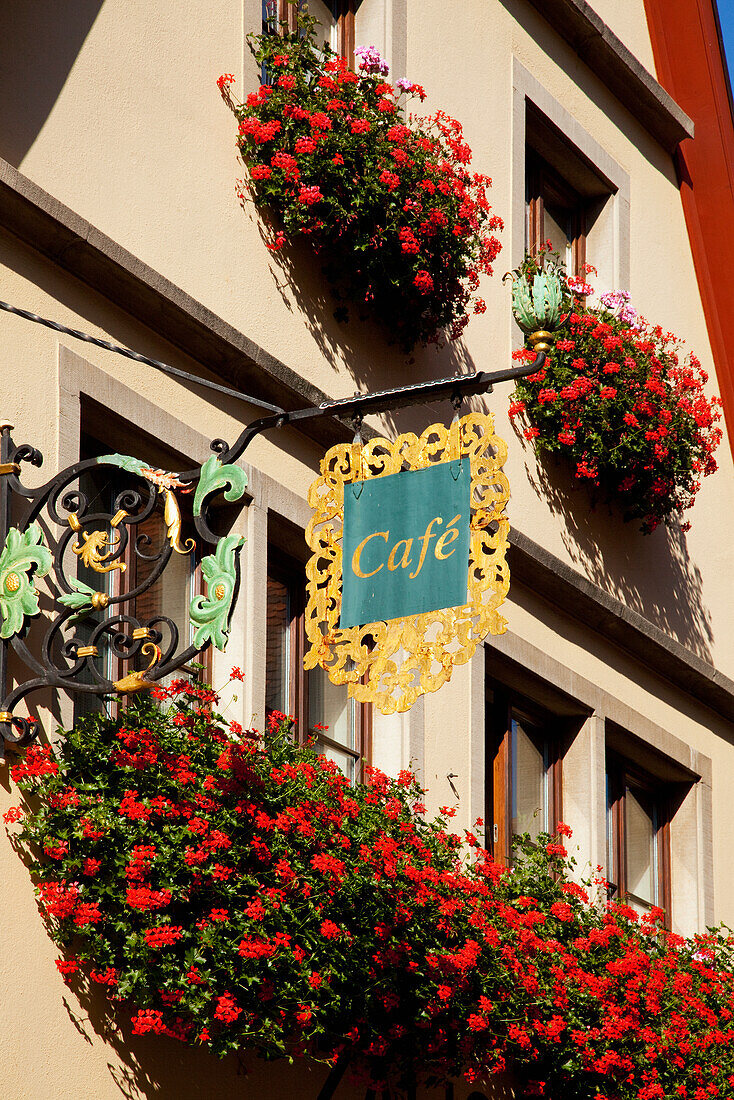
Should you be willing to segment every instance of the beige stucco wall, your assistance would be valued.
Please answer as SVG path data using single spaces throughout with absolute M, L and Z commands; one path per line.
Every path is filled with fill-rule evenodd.
M 235 126 L 214 85 L 219 72 L 234 71 L 243 98 L 254 72 L 243 48 L 243 33 L 259 24 L 259 3 L 226 0 L 216 5 L 158 5 L 138 0 L 91 2 L 50 13 L 42 27 L 30 11 L 16 11 L 0 56 L 0 153 L 46 190 L 309 380 L 334 396 L 461 370 L 505 367 L 516 339 L 501 274 L 519 260 L 523 245 L 515 214 L 524 183 L 517 170 L 513 80 L 519 63 L 630 178 L 629 252 L 630 290 L 641 311 L 683 336 L 713 374 L 710 349 L 671 160 L 530 5 L 470 0 L 459 19 L 445 0 L 363 0 L 360 18 L 405 73 L 427 85 L 429 109 L 443 108 L 463 120 L 477 169 L 494 176 L 493 205 L 507 222 L 496 276 L 483 285 L 487 314 L 473 319 L 461 346 L 403 356 L 367 322 L 338 327 L 316 263 L 301 249 L 286 275 L 262 245 L 257 216 L 241 210 L 233 191 L 241 172 L 234 145 Z M 562 469 L 547 474 L 556 491 L 550 504 L 532 453 L 519 442 L 505 415 L 510 387 L 503 385 L 489 399 L 500 433 L 509 440 L 510 518 L 515 527 L 653 621 L 728 676 L 734 676 L 732 549 L 725 518 L 734 506 L 734 482 L 728 439 L 721 444 L 719 473 L 704 484 L 688 535 L 661 530 L 646 539 L 604 506 L 592 512 L 584 490 L 572 494 Z M 41 926 L 26 870 L 5 841 L 0 844 L 0 924 L 12 932 L 0 957 L 0 1001 L 33 1027 L 7 1026 L 0 1037 L 0 1092 L 10 1100 L 160 1095 L 190 1098 L 237 1091 L 246 1096 L 317 1095 L 316 1078 L 282 1069 L 244 1080 L 233 1062 L 223 1064 L 157 1041 L 95 1034 L 96 1019 L 65 990 L 53 966 L 54 952 Z M 512 638 L 536 648 L 712 761 L 715 918 L 734 922 L 734 888 L 728 868 L 734 821 L 734 749 L 730 725 L 611 646 L 592 627 L 570 619 L 530 593 L 516 589 L 504 608 Z M 393 772 L 412 760 L 424 775 L 432 808 L 455 800 L 446 777 L 451 773 L 460 796 L 456 824 L 469 827 L 483 812 L 483 729 L 484 653 L 456 672 L 452 683 L 401 718 L 375 720 L 375 761 Z M 249 674 L 237 705 L 245 722 L 262 714 L 265 687 L 252 638 L 261 636 L 264 619 L 262 561 L 268 507 L 298 516 L 321 455 L 316 445 L 292 431 L 259 438 L 246 455 L 259 495 L 241 521 L 248 563 L 229 652 L 217 667 L 240 664 Z M 28 474 L 35 484 L 75 457 L 74 404 L 58 335 L 0 314 L 0 415 L 46 455 L 45 471 Z M 0 231 L 0 297 L 187 369 L 199 369 L 173 346 L 9 235 Z M 252 413 L 97 349 L 74 347 L 88 366 L 75 366 L 77 388 L 108 395 L 119 412 L 144 421 L 157 406 L 181 426 L 180 447 L 201 461 L 208 437 L 234 438 Z M 595 1 L 598 12 L 647 68 L 653 64 L 641 0 Z M 692 900 L 680 919 L 690 931 L 701 913 L 705 868 L 676 864 Z M 447 407 L 410 409 L 385 419 L 385 431 L 419 429 L 451 414 Z M 47 728 L 70 715 L 66 702 L 40 712 Z M 15 801 L 5 776 L 0 779 L 0 813 Z M 266 487 L 265 477 L 283 487 L 280 500 Z M 589 852 L 602 842 L 581 837 Z

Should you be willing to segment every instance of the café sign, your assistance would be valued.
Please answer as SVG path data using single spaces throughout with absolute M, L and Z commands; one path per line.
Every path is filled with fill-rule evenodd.
M 306 632 L 311 646 L 305 656 L 305 668 L 324 667 L 333 683 L 347 685 L 349 694 L 361 702 L 372 701 L 384 714 L 407 710 L 421 694 L 434 691 L 450 679 L 454 665 L 468 662 L 483 637 L 504 632 L 507 624 L 497 610 L 509 591 L 509 573 L 506 560 L 508 522 L 505 511 L 510 489 L 503 468 L 507 445 L 495 435 L 491 414 L 470 413 L 448 425 L 434 424 L 419 437 L 409 432 L 392 441 L 381 438 L 334 447 L 327 453 L 308 497 L 315 512 L 305 535 L 313 554 L 307 566 Z
M 470 503 L 470 462 L 435 463 L 421 470 L 402 472 L 346 485 L 344 493 L 343 574 L 340 629 L 378 620 L 400 618 L 436 610 L 436 599 L 446 607 L 466 603 L 468 578 Z

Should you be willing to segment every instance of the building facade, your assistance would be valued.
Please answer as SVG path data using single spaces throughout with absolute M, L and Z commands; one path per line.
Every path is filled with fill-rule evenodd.
M 427 87 L 430 109 L 444 109 L 463 122 L 476 169 L 492 175 L 492 208 L 506 221 L 495 275 L 482 284 L 487 307 L 457 344 L 403 354 L 367 319 L 340 324 L 318 265 L 306 249 L 296 249 L 287 273 L 263 246 L 257 212 L 237 201 L 234 181 L 245 173 L 234 144 L 236 126 L 214 83 L 221 72 L 233 72 L 241 98 L 259 83 L 244 37 L 263 25 L 261 0 L 227 0 L 214 6 L 87 0 L 45 11 L 18 5 L 4 14 L 0 51 L 0 299 L 289 409 L 369 390 L 507 366 L 520 341 L 501 276 L 541 240 L 551 239 L 573 270 L 592 263 L 600 290 L 628 289 L 641 313 L 682 337 L 704 363 L 727 416 L 717 473 L 703 484 L 688 533 L 675 526 L 644 537 L 614 509 L 592 501 L 560 467 L 541 465 L 508 421 L 509 383 L 483 399 L 509 448 L 511 573 L 507 634 L 490 639 L 438 694 L 424 696 L 407 714 L 386 717 L 350 702 L 320 671 L 303 672 L 306 496 L 326 448 L 352 438 L 349 426 L 331 419 L 260 435 L 241 461 L 249 479 L 244 503 L 222 517 L 230 532 L 243 535 L 242 582 L 227 651 L 208 658 L 214 685 L 236 664 L 245 672 L 238 698 L 223 698 L 229 716 L 258 727 L 272 707 L 295 715 L 302 730 L 324 723 L 323 748 L 355 779 L 365 758 L 390 773 L 412 766 L 428 789 L 428 808 L 456 804 L 458 828 L 485 820 L 485 841 L 499 859 L 508 859 L 511 833 L 569 823 L 580 871 L 597 869 L 641 907 L 661 905 L 671 928 L 686 935 L 734 917 L 728 846 L 734 831 L 734 603 L 729 520 L 734 505 L 732 353 L 726 330 L 734 295 L 725 255 L 733 213 L 734 123 L 713 0 L 594 0 L 593 10 L 581 0 L 473 0 L 459 7 L 434 0 L 312 0 L 336 50 L 352 61 L 355 45 L 374 44 L 389 61 L 393 79 L 405 75 Z M 297 1067 L 222 1062 L 163 1040 L 100 1032 L 63 986 L 23 862 L 3 843 L 0 900 L 6 947 L 0 957 L 0 997 L 12 1009 L 0 1040 L 0 1090 L 9 1100 L 95 1097 L 318 1096 L 325 1074 Z M 233 439 L 259 411 L 3 312 L 0 417 L 45 455 L 40 479 L 80 459 L 119 450 L 166 469 L 187 469 L 206 460 L 211 438 Z M 188 563 L 151 593 L 151 614 L 162 608 L 188 631 L 186 606 L 201 577 Z M 449 402 L 369 418 L 369 427 L 389 436 L 452 417 Z M 30 702 L 46 736 L 75 717 L 71 700 L 43 694 Z M 6 777 L 0 783 L 2 810 L 16 797 Z M 161 519 L 152 516 L 149 537 L 159 538 Z M 92 487 L 104 499 L 114 490 L 107 482 Z

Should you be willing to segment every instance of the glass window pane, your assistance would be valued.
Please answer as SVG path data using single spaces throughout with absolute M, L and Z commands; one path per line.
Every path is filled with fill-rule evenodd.
M 192 639 L 189 606 L 192 594 L 194 556 L 172 553 L 161 575 L 151 587 L 135 598 L 133 615 L 143 624 L 161 615 L 171 619 L 178 630 L 178 651 L 189 646 Z M 144 584 L 160 563 L 157 557 L 165 546 L 167 532 L 162 510 L 157 509 L 145 520 L 129 529 L 132 544 L 130 569 L 135 573 L 132 577 L 136 587 Z M 153 628 L 161 630 L 162 638 L 161 647 L 165 651 L 171 642 L 170 633 L 165 624 L 155 623 Z M 140 653 L 135 662 L 136 667 L 145 668 L 150 660 L 149 654 Z M 150 541 L 141 543 L 140 550 L 147 558 L 142 558 L 135 553 L 134 542 L 145 535 Z
M 606 813 L 607 835 L 606 860 L 606 875 L 612 889 L 611 897 L 615 895 L 618 882 L 618 855 L 616 848 L 614 805 L 612 795 L 612 782 L 608 771 L 605 776 L 606 784 Z
M 513 716 L 512 721 L 512 834 L 529 833 L 532 839 L 536 839 L 539 833 L 548 828 L 547 766 L 545 746 L 539 734 L 520 718 Z
M 323 732 L 329 740 L 337 742 L 346 749 L 357 750 L 356 711 L 355 701 L 348 697 L 346 687 L 332 684 L 326 672 L 319 667 L 308 672 L 309 727 L 312 731 L 317 724 L 327 727 Z M 321 742 L 317 746 L 317 751 L 322 753 L 329 759 L 334 761 L 352 783 L 356 779 L 357 760 L 354 755 Z
M 79 488 L 88 500 L 89 513 L 101 512 L 109 508 L 112 501 L 112 479 L 107 471 L 99 467 L 93 467 L 80 475 Z M 66 564 L 67 576 L 74 576 L 93 589 L 112 595 L 112 583 L 115 571 L 99 574 L 72 554 L 67 554 Z M 79 619 L 67 632 L 66 637 L 76 636 L 81 646 L 90 644 L 93 632 L 101 621 L 101 616 L 95 615 Z M 75 720 L 84 715 L 101 711 L 105 705 L 103 698 L 93 694 L 80 693 L 74 696 L 74 710 Z M 100 655 L 92 659 L 98 672 L 106 678 L 110 678 L 112 670 L 109 648 L 104 633 L 95 641 Z M 94 684 L 98 683 L 86 664 L 78 679 L 84 684 Z M 82 446 L 81 458 L 90 456 Z M 99 529 L 97 524 L 88 524 L 89 529 Z M 73 539 L 69 545 L 78 545 L 79 539 Z
M 331 683 L 326 672 L 319 667 L 308 672 L 309 724 L 309 728 L 313 729 L 318 724 L 329 727 L 325 732 L 331 740 L 336 741 L 348 748 L 355 749 L 354 708 L 354 701 L 348 697 L 346 686 L 338 686 Z
M 290 595 L 287 584 L 268 574 L 267 582 L 266 670 L 266 710 L 278 710 L 287 714 L 289 710 L 289 686 L 290 624 L 291 618 Z
M 350 784 L 355 783 L 357 762 L 355 758 L 344 752 L 323 744 L 316 744 L 316 751 L 335 763 L 345 776 Z
M 570 229 L 568 213 L 556 207 L 551 206 L 546 203 L 544 207 L 543 228 L 544 237 L 552 242 L 552 250 L 558 252 L 565 263 L 567 271 L 571 273 L 571 266 Z
M 335 50 L 337 46 L 336 35 L 336 22 L 330 5 L 322 0 L 308 0 L 308 15 L 317 19 L 320 25 L 315 28 L 315 40 L 317 47 L 320 48 L 325 41 Z
M 160 590 L 160 604 L 162 613 L 173 620 L 179 632 L 179 650 L 191 645 L 192 635 L 189 608 L 191 598 L 193 555 L 180 555 L 173 552 L 161 577 L 153 587 Z M 163 627 L 164 639 L 162 644 L 166 643 L 166 631 Z
M 656 903 L 657 886 L 656 863 L 656 815 L 650 800 L 642 790 L 627 787 L 625 793 L 625 835 L 627 870 L 627 892 L 649 906 Z

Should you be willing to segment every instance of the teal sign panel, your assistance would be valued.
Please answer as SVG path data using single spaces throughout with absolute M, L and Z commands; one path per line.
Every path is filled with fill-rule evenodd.
M 382 620 L 389 620 L 465 604 L 467 600 L 468 577 L 471 468 L 468 460 L 435 464 L 423 469 L 345 484 L 344 493 L 341 629 Z

